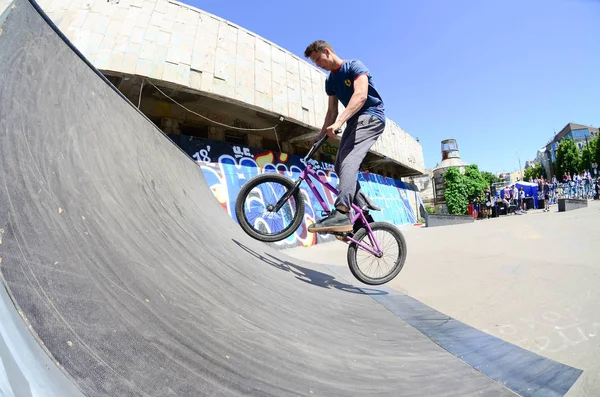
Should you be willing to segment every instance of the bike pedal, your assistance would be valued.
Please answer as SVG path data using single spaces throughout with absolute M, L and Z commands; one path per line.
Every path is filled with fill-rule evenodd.
M 331 232 L 329 233 L 333 235 L 339 240 L 343 240 L 348 237 L 352 237 L 354 233 L 352 232 Z

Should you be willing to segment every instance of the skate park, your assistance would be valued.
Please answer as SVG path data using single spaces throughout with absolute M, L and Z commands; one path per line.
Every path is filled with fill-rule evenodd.
M 598 356 L 597 259 L 599 207 L 596 202 L 575 211 L 542 213 L 440 228 L 404 228 L 409 252 L 405 267 L 394 282 L 373 288 L 359 284 L 347 271 L 343 244 L 337 241 L 280 251 L 247 237 L 216 201 L 199 167 L 66 42 L 36 4 L 21 0 L 14 2 L 1 16 L 0 55 L 1 248 L 2 300 L 0 389 L 6 396 L 47 395 L 101 396 L 294 395 L 386 395 L 592 396 L 598 391 L 595 363 Z

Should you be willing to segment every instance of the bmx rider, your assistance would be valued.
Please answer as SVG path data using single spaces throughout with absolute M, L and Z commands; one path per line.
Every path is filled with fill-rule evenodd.
M 383 101 L 376 88 L 372 77 L 366 66 L 360 60 L 343 60 L 334 51 L 330 44 L 322 40 L 317 40 L 306 48 L 304 55 L 319 67 L 329 72 L 325 85 L 325 89 L 328 96 L 328 109 L 321 132 L 315 141 L 321 138 L 326 134 L 333 139 L 336 130 L 340 129 L 343 124 L 347 123 L 341 139 L 335 162 L 335 170 L 339 179 L 339 194 L 335 202 L 335 210 L 326 218 L 309 226 L 308 232 L 347 232 L 353 229 L 349 212 L 353 202 L 362 208 L 368 199 L 360 190 L 358 179 L 359 168 L 368 151 L 384 131 L 386 121 Z M 338 100 L 344 105 L 345 109 L 338 118 Z

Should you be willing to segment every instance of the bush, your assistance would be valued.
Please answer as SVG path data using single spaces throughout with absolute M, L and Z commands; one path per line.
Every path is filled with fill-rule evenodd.
M 449 213 L 460 215 L 468 213 L 468 205 L 476 199 L 480 199 L 483 196 L 485 187 L 488 186 L 488 182 L 480 172 L 477 165 L 470 165 L 465 167 L 465 171 L 464 176 L 457 167 L 450 167 L 444 174 L 445 189 L 444 193 Z
M 444 194 L 449 213 L 454 214 L 467 214 L 469 201 L 468 200 L 468 193 L 465 175 L 460 173 L 459 169 L 456 167 L 449 167 L 444 174 L 445 189 Z
M 467 199 L 470 203 L 475 199 L 480 199 L 484 192 L 485 187 L 489 185 L 480 172 L 477 165 L 468 165 L 465 169 L 465 181 L 467 188 Z

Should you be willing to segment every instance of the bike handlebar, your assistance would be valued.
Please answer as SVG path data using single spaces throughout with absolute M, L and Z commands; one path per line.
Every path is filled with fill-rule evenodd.
M 321 138 L 314 143 L 311 149 L 305 157 L 304 160 L 311 158 L 314 154 L 322 145 L 325 141 L 329 138 L 327 134 L 324 134 Z M 337 135 L 338 135 L 344 131 L 340 128 L 335 131 L 336 136 Z

